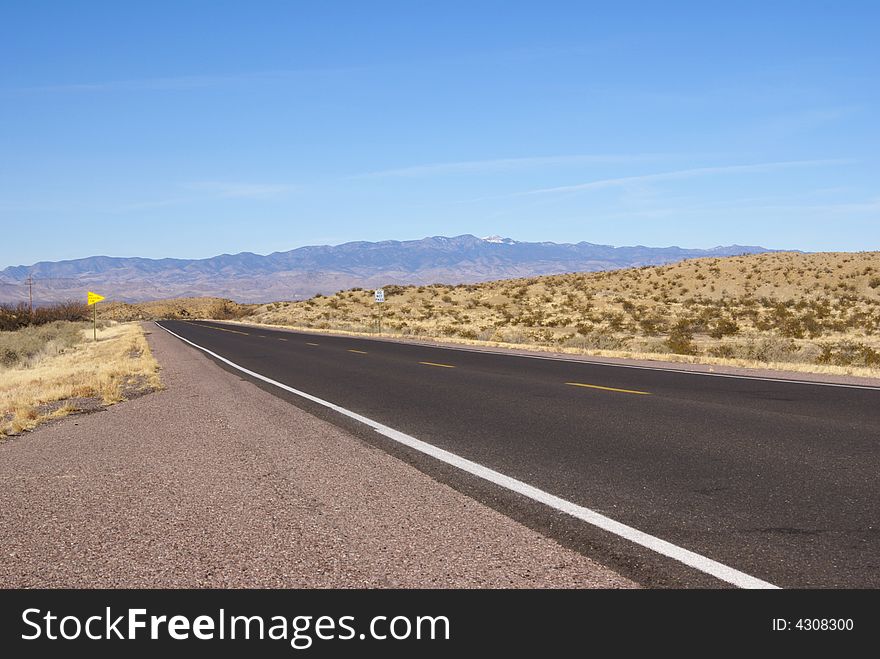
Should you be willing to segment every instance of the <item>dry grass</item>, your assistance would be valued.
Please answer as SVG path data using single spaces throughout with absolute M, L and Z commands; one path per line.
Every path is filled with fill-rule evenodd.
M 58 321 L 43 325 L 24 327 L 15 331 L 0 331 L 0 369 L 18 366 L 31 366 L 48 357 L 62 353 L 83 340 L 83 330 L 87 328 L 87 324 L 83 322 L 70 322 Z
M 145 302 L 133 304 L 121 302 L 102 303 L 99 312 L 99 317 L 118 321 L 169 319 L 237 319 L 252 313 L 258 306 L 242 304 L 223 298 L 200 297 L 198 298 L 178 298 Z
M 671 265 L 507 280 L 470 285 L 386 286 L 386 302 L 383 308 L 383 334 L 596 355 L 655 359 L 880 377 L 880 252 L 803 254 L 777 253 L 736 257 L 695 259 Z M 259 306 L 248 321 L 289 327 L 367 333 L 377 332 L 377 309 L 370 290 L 353 289 L 300 302 L 279 302 Z
M 80 409 L 113 404 L 135 394 L 160 388 L 159 368 L 149 349 L 143 332 L 139 324 L 120 324 L 112 323 L 98 330 L 98 342 L 91 341 L 91 329 L 84 329 L 79 324 L 75 329 L 79 334 L 79 341 L 60 350 L 45 350 L 32 356 L 25 362 L 16 366 L 0 369 L 0 437 L 28 430 L 47 420 L 60 417 Z

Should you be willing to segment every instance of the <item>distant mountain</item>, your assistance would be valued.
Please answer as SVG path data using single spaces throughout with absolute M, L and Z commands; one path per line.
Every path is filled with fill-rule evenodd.
M 35 303 L 81 298 L 88 288 L 117 301 L 140 301 L 174 297 L 213 296 L 231 298 L 245 303 L 300 299 L 319 293 L 328 294 L 347 287 L 373 287 L 388 284 L 472 283 L 496 279 L 663 264 L 704 256 L 725 256 L 772 251 L 761 247 L 732 245 L 703 250 L 674 247 L 656 248 L 642 246 L 616 247 L 585 242 L 574 244 L 520 242 L 499 236 L 480 238 L 468 234 L 455 237 L 434 237 L 409 241 L 352 242 L 334 246 L 310 246 L 263 256 L 247 252 L 196 260 L 97 257 L 10 267 L 0 271 L 0 302 L 27 300 L 26 278 L 33 276 Z

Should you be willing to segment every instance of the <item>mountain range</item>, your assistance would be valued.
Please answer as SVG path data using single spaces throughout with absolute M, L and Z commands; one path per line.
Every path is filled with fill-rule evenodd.
M 664 264 L 690 258 L 771 252 L 763 247 L 732 245 L 706 249 L 660 248 L 640 246 L 617 247 L 590 243 L 523 242 L 497 236 L 481 238 L 466 234 L 454 237 L 439 236 L 407 241 L 351 242 L 334 246 L 310 246 L 264 255 L 246 252 L 193 260 L 95 256 L 81 259 L 8 267 L 0 272 L 0 303 L 28 300 L 27 278 L 32 277 L 35 304 L 81 298 L 87 289 L 97 291 L 110 299 L 133 302 L 174 297 L 217 296 L 248 302 L 301 299 L 357 286 L 368 288 L 391 284 L 472 283 L 497 279 Z

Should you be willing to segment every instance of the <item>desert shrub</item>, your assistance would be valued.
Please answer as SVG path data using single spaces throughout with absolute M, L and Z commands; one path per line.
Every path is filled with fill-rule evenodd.
M 800 318 L 801 325 L 808 335 L 812 338 L 814 338 L 822 335 L 823 329 L 816 316 L 813 312 L 807 312 Z
M 598 331 L 590 331 L 583 334 L 566 338 L 563 345 L 567 347 L 588 350 L 592 349 L 605 350 L 621 350 L 626 348 L 626 341 L 608 332 Z
M 38 326 L 25 327 L 12 332 L 6 331 L 0 332 L 0 367 L 8 368 L 19 365 L 38 358 L 45 354 L 56 354 L 82 341 L 84 337 L 82 330 L 89 326 L 85 323 L 79 322 L 57 321 Z
M 507 343 L 518 344 L 529 342 L 530 338 L 525 332 L 517 328 L 514 328 L 503 331 L 499 331 L 497 334 L 499 341 Z
M 243 318 L 249 314 L 249 309 L 229 301 L 225 300 L 215 303 L 208 311 L 208 317 L 219 320 L 233 320 Z M 280 303 L 274 303 L 273 309 L 280 307 Z
M 608 326 L 611 331 L 621 331 L 624 326 L 625 317 L 623 313 L 612 312 L 610 313 L 606 312 L 603 316 L 607 322 Z
M 14 331 L 29 324 L 30 320 L 30 313 L 28 304 L 24 303 L 20 303 L 16 305 L 10 304 L 4 304 L 0 305 L 0 331 Z
M 781 336 L 789 338 L 803 338 L 805 334 L 805 329 L 799 318 L 792 316 L 784 316 L 779 319 L 777 323 L 778 330 Z
M 723 344 L 710 348 L 708 352 L 711 356 L 719 358 L 734 358 L 736 354 L 734 347 L 728 344 Z
M 685 320 L 679 320 L 672 329 L 665 343 L 667 348 L 672 352 L 676 354 L 689 355 L 694 355 L 699 351 L 693 341 L 693 334 L 690 324 Z
M 869 346 L 856 341 L 844 340 L 836 343 L 825 343 L 820 346 L 821 351 L 816 361 L 821 364 L 827 364 L 841 366 L 853 366 L 880 367 L 880 353 Z
M 771 337 L 767 337 L 760 340 L 750 342 L 741 346 L 737 356 L 742 356 L 743 358 L 763 362 L 791 362 L 798 351 L 798 346 L 793 340 L 783 340 Z
M 665 327 L 665 320 L 659 316 L 647 316 L 639 319 L 639 325 L 645 335 L 654 336 L 658 334 Z
M 733 320 L 729 318 L 720 318 L 714 322 L 709 331 L 709 335 L 713 338 L 720 339 L 727 336 L 736 334 L 739 330 L 738 324 Z
M 24 327 L 34 325 L 38 326 L 59 321 L 77 322 L 89 319 L 91 311 L 87 305 L 79 302 L 68 301 L 49 305 L 44 305 L 35 307 L 32 315 L 28 304 L 24 303 L 0 305 L 0 331 L 14 331 Z
M 68 301 L 49 305 L 35 307 L 32 324 L 39 325 L 59 321 L 76 322 L 90 319 L 91 314 L 91 310 L 85 303 Z

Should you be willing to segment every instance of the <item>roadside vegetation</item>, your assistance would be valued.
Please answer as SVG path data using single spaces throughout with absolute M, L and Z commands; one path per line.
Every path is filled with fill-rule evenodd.
M 27 326 L 14 331 L 0 331 L 0 438 L 31 429 L 42 422 L 78 412 L 91 411 L 161 387 L 157 363 L 150 352 L 142 328 L 137 324 L 124 324 L 103 321 L 99 326 L 97 343 L 92 340 L 91 323 L 79 321 L 55 321 L 38 325 Z
M 71 301 L 45 306 L 36 306 L 31 313 L 28 303 L 8 304 L 0 304 L 0 331 L 12 331 L 31 326 L 38 326 L 59 321 L 83 321 L 92 318 L 88 305 Z
M 120 321 L 167 319 L 208 319 L 233 320 L 245 317 L 257 309 L 258 305 L 241 304 L 228 299 L 204 297 L 206 298 L 177 298 L 136 303 L 114 302 L 102 303 L 99 317 Z
M 668 265 L 506 280 L 471 285 L 385 286 L 386 302 L 382 307 L 382 334 L 531 348 L 588 354 L 765 367 L 872 376 L 880 376 L 880 252 L 860 253 L 774 253 L 722 258 L 702 258 Z M 366 333 L 377 333 L 380 309 L 373 301 L 373 291 L 355 288 L 328 296 L 318 295 L 303 302 L 276 302 L 259 307 L 244 321 L 310 329 Z
M 44 325 L 30 326 L 14 331 L 0 331 L 0 368 L 31 367 L 48 358 L 60 354 L 82 342 L 85 330 L 92 326 L 84 322 L 55 321 Z

